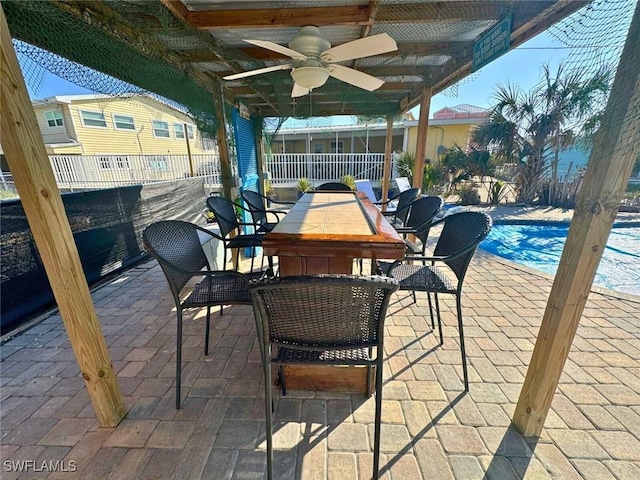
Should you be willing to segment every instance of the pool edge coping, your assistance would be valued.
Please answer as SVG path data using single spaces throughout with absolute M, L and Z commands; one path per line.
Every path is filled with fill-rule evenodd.
M 553 284 L 555 277 L 555 275 L 544 272 L 531 267 L 529 267 L 487 251 L 479 247 L 480 255 L 490 256 L 498 262 L 529 274 L 537 276 L 551 280 Z M 592 285 L 589 292 L 591 292 L 610 297 L 635 303 L 640 303 L 640 295 L 636 295 Z

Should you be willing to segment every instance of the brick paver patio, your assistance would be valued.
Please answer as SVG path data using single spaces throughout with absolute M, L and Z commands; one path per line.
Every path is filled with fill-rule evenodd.
M 552 283 L 549 278 L 479 252 L 467 276 L 463 303 L 467 346 L 470 364 L 470 394 L 462 395 L 461 369 L 452 299 L 444 297 L 445 345 L 439 348 L 431 330 L 424 296 L 414 306 L 402 292 L 396 296 L 387 320 L 386 354 L 381 461 L 385 480 L 444 479 L 640 479 L 640 298 L 623 298 L 592 292 L 541 438 L 524 438 L 509 426 Z M 185 321 L 183 391 L 183 409 L 174 409 L 175 311 L 163 275 L 154 261 L 129 271 L 92 293 L 129 414 L 116 429 L 99 429 L 59 315 L 54 315 L 2 346 L 2 387 L 1 391 L 2 479 L 26 478 L 77 479 L 266 479 L 262 374 L 251 306 L 229 307 L 222 317 L 214 316 L 210 355 L 203 356 L 203 311 L 192 311 Z M 274 424 L 277 479 L 365 479 L 370 477 L 374 401 L 361 395 L 290 391 L 286 398 L 277 398 Z M 31 460 L 42 471 L 42 462 L 59 462 L 56 472 L 15 473 L 18 460 Z

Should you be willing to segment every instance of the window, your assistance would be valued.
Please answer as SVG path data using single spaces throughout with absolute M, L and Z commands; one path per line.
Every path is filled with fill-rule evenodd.
M 107 128 L 107 125 L 104 114 L 100 112 L 84 111 L 80 111 L 82 122 L 84 126 L 102 128 Z
M 314 144 L 314 153 L 323 153 L 323 145 L 321 144 Z
M 152 120 L 153 131 L 154 137 L 165 138 L 170 138 L 170 134 L 168 122 L 162 121 Z
M 331 153 L 343 153 L 343 142 L 341 141 L 337 142 L 333 141 L 331 143 Z
M 149 166 L 153 171 L 160 172 L 169 172 L 169 164 L 166 156 L 155 155 L 148 158 L 147 161 Z
M 114 114 L 113 117 L 114 124 L 116 129 L 121 130 L 126 130 L 135 131 L 135 125 L 133 117 L 124 115 Z
M 128 156 L 116 155 L 99 155 L 98 160 L 99 166 L 103 169 L 108 169 L 127 170 L 131 169 L 131 168 Z
M 54 111 L 49 111 L 45 112 L 45 117 L 47 121 L 49 127 L 54 127 L 63 126 L 63 121 L 62 112 L 56 110 Z
M 187 134 L 189 139 L 193 139 L 195 138 L 194 133 L 194 129 L 193 125 L 191 125 L 187 124 Z
M 175 123 L 174 126 L 174 130 L 175 138 L 184 139 L 185 137 L 184 129 L 184 125 L 179 123 Z

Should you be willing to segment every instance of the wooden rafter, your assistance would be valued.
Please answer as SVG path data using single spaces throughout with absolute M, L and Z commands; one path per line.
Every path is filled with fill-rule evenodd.
M 329 25 L 365 25 L 370 23 L 370 5 L 353 5 L 347 6 L 257 9 L 221 10 L 185 11 L 177 7 L 183 16 L 185 21 L 195 28 L 200 29 L 267 28 L 288 27 L 302 27 L 311 23 L 316 26 Z M 173 4 L 180 3 L 174 0 L 164 0 Z

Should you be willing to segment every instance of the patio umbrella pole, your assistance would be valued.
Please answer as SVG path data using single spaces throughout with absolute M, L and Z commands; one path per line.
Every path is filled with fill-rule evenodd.
M 53 172 L 12 43 L 3 9 L 0 7 L 0 45 L 1 117 L 2 145 L 23 207 L 50 283 L 90 398 L 101 427 L 115 427 L 126 414 L 125 408 L 79 256 Z
M 635 11 L 601 126 L 596 135 L 585 178 L 577 199 L 575 211 L 544 315 L 522 390 L 513 417 L 514 426 L 525 436 L 539 436 L 551 404 L 591 289 L 594 277 L 617 213 L 636 158 L 640 150 L 640 61 L 636 51 L 640 43 L 640 5 Z

